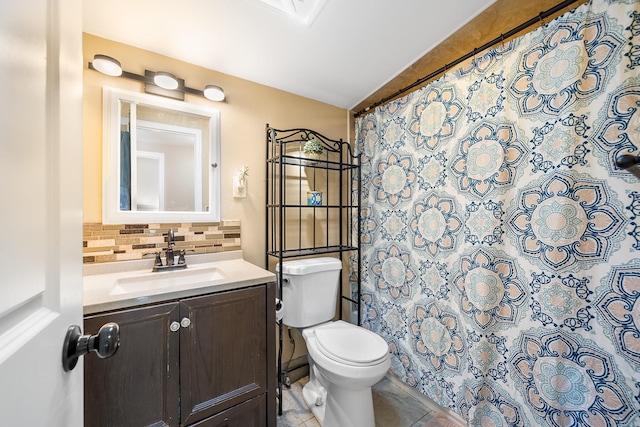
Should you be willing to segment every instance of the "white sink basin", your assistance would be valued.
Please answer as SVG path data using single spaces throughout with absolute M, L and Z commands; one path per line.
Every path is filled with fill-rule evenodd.
M 130 276 L 117 278 L 114 282 L 109 293 L 111 295 L 125 294 L 149 290 L 150 289 L 158 289 L 170 287 L 179 287 L 186 286 L 190 287 L 214 282 L 226 278 L 226 274 L 218 267 L 211 267 L 201 268 L 187 267 L 186 269 L 160 272 L 137 272 Z

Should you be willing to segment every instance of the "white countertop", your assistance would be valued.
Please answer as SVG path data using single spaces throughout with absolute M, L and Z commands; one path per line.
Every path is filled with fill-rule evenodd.
M 152 303 L 157 303 L 216 292 L 241 288 L 276 281 L 276 275 L 244 260 L 241 250 L 211 254 L 191 255 L 186 258 L 188 267 L 185 269 L 152 273 L 153 259 L 93 264 L 84 265 L 83 282 L 83 302 L 85 315 L 137 306 Z

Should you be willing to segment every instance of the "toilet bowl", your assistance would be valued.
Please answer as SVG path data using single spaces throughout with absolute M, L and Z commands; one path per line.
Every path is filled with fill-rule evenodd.
M 390 368 L 390 356 L 387 343 L 379 336 L 368 330 L 343 321 L 335 321 L 302 330 L 307 347 L 310 369 L 310 379 L 303 389 L 304 401 L 323 427 L 375 427 L 371 387 L 383 378 Z
M 300 329 L 307 346 L 309 366 L 309 382 L 303 387 L 303 396 L 306 404 L 322 427 L 375 427 L 371 387 L 383 378 L 390 366 L 390 355 L 388 345 L 384 339 L 371 331 L 341 320 L 331 321 L 335 315 L 342 262 L 336 258 L 322 257 L 284 262 L 276 267 L 276 273 L 282 274 L 283 324 Z

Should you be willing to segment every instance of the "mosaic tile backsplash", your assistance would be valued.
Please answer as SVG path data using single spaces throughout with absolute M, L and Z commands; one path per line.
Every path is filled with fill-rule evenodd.
M 176 249 L 185 249 L 197 254 L 241 250 L 240 220 L 225 220 L 225 221 L 205 223 L 181 223 L 117 224 L 85 223 L 83 227 L 83 262 L 87 264 L 141 259 L 147 254 L 152 254 L 167 246 L 167 233 L 170 228 L 174 229 Z

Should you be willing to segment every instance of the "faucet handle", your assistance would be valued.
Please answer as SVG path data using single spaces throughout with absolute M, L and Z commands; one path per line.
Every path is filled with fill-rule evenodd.
M 143 257 L 149 256 L 151 255 L 155 256 L 154 265 L 155 266 L 162 266 L 161 252 L 151 252 L 144 254 Z
M 179 257 L 177 264 L 186 264 L 186 262 L 185 258 L 186 252 L 196 252 L 193 249 L 189 250 L 182 249 L 178 251 Z

